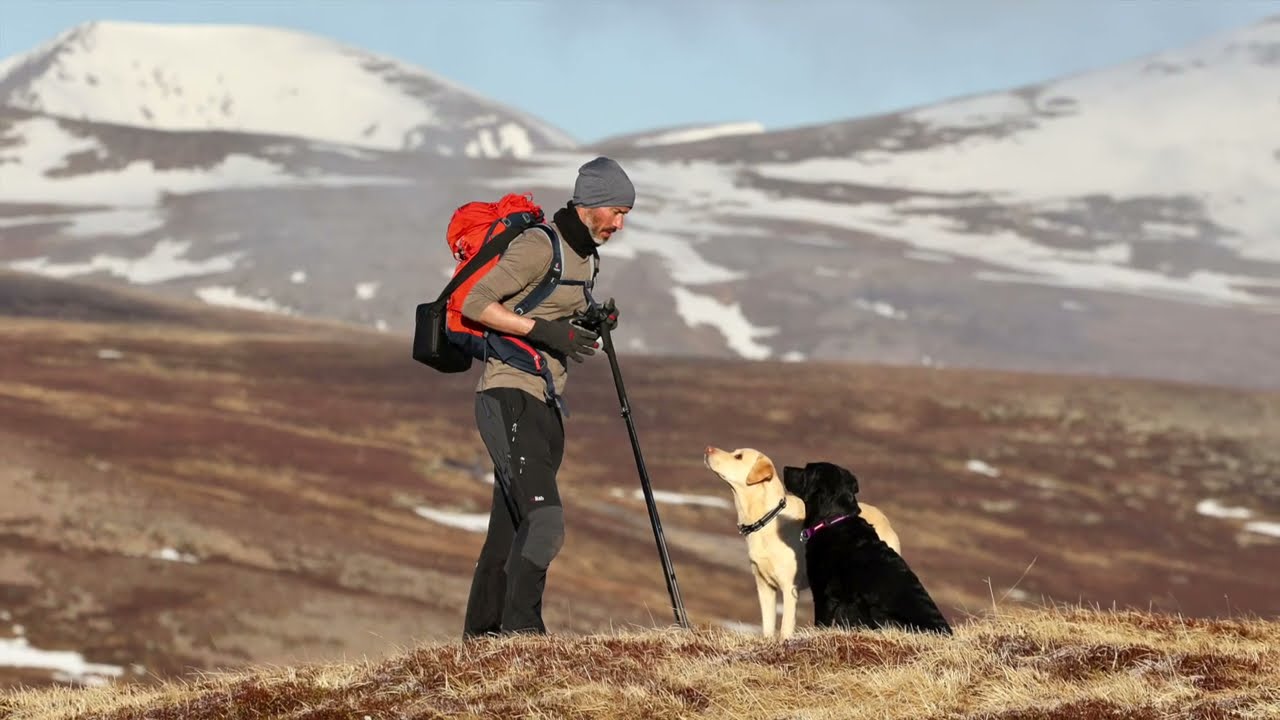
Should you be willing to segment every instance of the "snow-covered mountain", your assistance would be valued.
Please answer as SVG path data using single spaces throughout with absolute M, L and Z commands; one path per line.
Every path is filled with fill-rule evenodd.
M 1112 373 L 1280 388 L 1280 169 L 1280 26 L 1273 20 L 1105 70 L 879 116 L 764 133 L 750 124 L 657 129 L 578 149 L 543 144 L 526 156 L 488 160 L 320 140 L 284 125 L 262 132 L 159 129 L 32 109 L 21 102 L 0 108 L 0 262 L 31 272 L 128 282 L 218 303 L 342 319 L 408 334 L 415 304 L 436 294 L 453 266 L 442 237 L 451 211 L 463 202 L 530 190 L 549 209 L 569 197 L 577 166 L 602 150 L 621 160 L 638 187 L 638 202 L 624 229 L 605 249 L 600 292 L 617 297 L 628 323 L 618 337 L 628 351 L 797 360 L 839 360 Z M 36 54 L 0 64 L 5 99 L 22 73 L 60 83 L 66 108 L 97 97 L 94 86 L 37 69 Z M 348 97 L 353 90 L 299 74 L 315 98 Z M 240 63 L 234 52 L 212 52 L 210 72 Z M 159 104 L 167 95 L 152 84 L 135 98 Z M 384 77 L 356 76 L 351 83 L 385 87 Z M 186 28 L 148 27 L 155 37 Z
M 1272 200 L 1280 195 L 1280 19 L 1105 70 L 1001 93 L 964 98 L 899 113 L 773 133 L 617 151 L 642 167 L 666 167 L 669 160 L 705 160 L 686 176 L 718 203 L 738 205 L 737 216 L 812 222 L 898 241 L 909 250 L 970 258 L 1003 267 L 1009 280 L 1175 295 L 1206 301 L 1275 306 L 1280 295 L 1280 205 Z
M 120 22 L 94 22 L 72 28 L 32 52 L 0 62 L 0 104 L 72 119 L 181 131 L 218 130 L 302 137 L 365 148 L 488 157 L 526 157 L 539 148 L 573 148 L 574 141 L 562 132 L 519 111 L 499 105 L 445 79 L 402 62 L 300 32 L 248 26 L 166 25 Z
M 685 125 L 643 132 L 614 136 L 592 144 L 598 150 L 612 152 L 614 148 L 644 148 L 656 146 L 684 144 L 725 137 L 765 133 L 764 125 L 756 121 Z

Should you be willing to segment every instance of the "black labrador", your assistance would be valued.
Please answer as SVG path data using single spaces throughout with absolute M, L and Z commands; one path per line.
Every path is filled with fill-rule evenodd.
M 857 478 L 849 470 L 829 462 L 810 462 L 803 468 L 784 466 L 784 485 L 788 491 L 803 500 L 806 513 L 802 535 L 805 545 L 805 560 L 815 608 L 814 623 L 818 627 L 881 628 L 894 626 L 913 631 L 952 634 L 952 629 L 918 578 L 902 557 L 880 539 L 871 524 L 861 517 L 856 495 L 859 491 Z

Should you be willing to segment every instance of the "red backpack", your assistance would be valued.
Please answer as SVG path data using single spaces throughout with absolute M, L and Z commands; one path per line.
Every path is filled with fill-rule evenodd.
M 462 303 L 474 285 L 495 265 L 511 240 L 530 227 L 543 223 L 544 214 L 540 206 L 535 204 L 530 193 L 506 195 L 496 203 L 477 201 L 466 203 L 454 211 L 446 230 L 446 239 L 454 259 L 458 261 L 452 279 L 460 279 L 459 284 L 447 293 L 446 329 L 452 332 L 482 337 L 486 330 L 484 326 L 465 318 L 461 312 Z M 491 243 L 493 252 L 475 262 L 467 262 L 476 258 L 486 243 Z
M 555 398 L 554 386 L 544 358 L 527 340 L 498 332 L 465 318 L 460 311 L 463 303 L 477 281 L 499 261 L 500 256 L 514 239 L 527 230 L 535 227 L 545 233 L 551 244 L 553 256 L 549 271 L 540 282 L 512 311 L 522 316 L 543 301 L 561 284 L 585 285 L 588 297 L 593 281 L 561 281 L 563 248 L 559 236 L 545 218 L 542 208 L 533 202 L 531 194 L 506 194 L 496 203 L 477 201 L 467 203 L 456 209 L 446 229 L 446 239 L 457 265 L 450 281 L 434 302 L 417 305 L 412 357 L 416 360 L 444 373 L 462 372 L 470 368 L 473 360 L 495 357 L 510 365 L 543 377 L 547 384 L 549 397 Z

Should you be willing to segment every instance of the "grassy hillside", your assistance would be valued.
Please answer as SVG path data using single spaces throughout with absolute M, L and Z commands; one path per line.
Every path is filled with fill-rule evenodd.
M 18 692 L 0 702 L 15 720 L 99 719 L 110 720 L 211 720 L 261 718 L 295 720 L 559 717 L 563 718 L 855 718 L 1044 720 L 1280 717 L 1280 623 L 1254 619 L 1198 620 L 1162 614 L 1063 609 L 1002 611 L 959 624 L 955 638 L 890 632 L 846 632 L 810 629 L 783 644 L 714 629 L 623 632 L 424 644 L 381 661 L 252 668 L 152 686 Z

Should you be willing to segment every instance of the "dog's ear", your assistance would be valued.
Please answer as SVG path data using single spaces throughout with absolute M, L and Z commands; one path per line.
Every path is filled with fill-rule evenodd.
M 775 474 L 775 468 L 772 462 L 761 454 L 756 460 L 746 478 L 746 485 L 753 485 L 774 479 Z
M 852 494 L 856 495 L 860 492 L 858 480 L 852 472 L 846 468 L 841 466 L 837 466 L 841 475 L 842 481 Z

